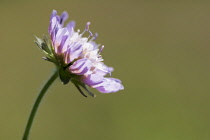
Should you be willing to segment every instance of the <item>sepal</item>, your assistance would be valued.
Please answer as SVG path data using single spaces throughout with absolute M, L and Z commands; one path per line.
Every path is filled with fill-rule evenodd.
M 68 83 L 69 83 L 69 82 L 71 78 L 68 73 L 66 73 L 64 69 L 62 68 L 63 67 L 59 68 L 59 77 L 62 82 L 63 85 L 64 83 L 64 85 Z
M 42 57 L 42 59 L 47 61 L 55 63 L 56 62 L 52 61 L 54 60 L 48 57 Z
M 71 81 L 76 87 L 81 94 L 86 97 L 87 97 L 81 89 L 80 87 L 82 87 L 90 96 L 95 97 L 97 96 L 90 91 L 89 90 L 85 84 L 80 81 L 76 80 L 73 78 L 72 77 Z
M 76 87 L 81 94 L 85 97 L 87 97 L 81 89 L 78 84 L 77 84 L 73 82 Z
M 34 41 L 38 47 L 42 50 L 48 55 L 52 55 L 52 52 L 50 47 L 48 46 L 50 46 L 46 37 L 45 36 L 43 40 L 35 36 L 36 40 Z
M 97 96 L 91 92 L 85 84 L 80 85 L 85 89 L 90 96 L 95 97 Z

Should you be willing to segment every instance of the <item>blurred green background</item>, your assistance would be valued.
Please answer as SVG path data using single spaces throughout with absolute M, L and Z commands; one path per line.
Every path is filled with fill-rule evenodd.
M 60 13 L 66 10 L 70 14 L 70 19 L 75 20 L 77 24 L 76 28 L 83 30 L 87 21 L 91 21 L 91 31 L 100 33 L 97 42 L 105 45 L 103 56 L 106 64 L 115 68 L 112 76 L 122 80 L 125 87 L 124 91 L 112 94 L 102 94 L 93 89 L 92 91 L 97 94 L 96 98 L 84 98 L 71 83 L 64 86 L 58 79 L 53 85 L 45 97 L 38 111 L 30 136 L 30 140 L 125 140 L 210 140 L 210 73 L 210 1 L 173 1 L 109 0 L 38 0 L 34 1 L 14 0 L 0 0 L 0 32 L 0 61 L 1 67 L 0 72 L 1 76 L 0 81 L 1 88 L 0 99 L 0 140 L 20 140 L 22 136 L 30 111 L 40 89 L 52 72 L 53 64 L 46 62 L 40 58 L 45 55 L 34 45 L 34 35 L 40 37 L 47 32 L 51 11 L 55 9 Z

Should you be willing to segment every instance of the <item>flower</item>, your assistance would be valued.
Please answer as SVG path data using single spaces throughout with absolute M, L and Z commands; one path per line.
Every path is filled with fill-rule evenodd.
M 81 30 L 75 31 L 75 22 L 71 21 L 64 26 L 64 22 L 68 19 L 68 12 L 64 12 L 59 16 L 56 11 L 54 9 L 50 17 L 50 24 L 48 30 L 50 37 L 50 42 L 46 37 L 42 40 L 37 38 L 36 44 L 48 55 L 44 59 L 54 63 L 59 71 L 59 76 L 63 84 L 67 84 L 69 81 L 73 82 L 79 91 L 85 96 L 85 95 L 80 88 L 80 86 L 84 88 L 89 94 L 93 96 L 93 94 L 87 89 L 86 85 L 93 88 L 97 89 L 100 93 L 111 93 L 119 91 L 124 89 L 123 85 L 122 85 L 120 80 L 115 78 L 105 77 L 108 73 L 110 76 L 114 68 L 106 66 L 103 62 L 103 59 L 101 53 L 103 50 L 104 46 L 101 46 L 95 42 L 96 38 L 97 38 L 98 34 L 93 35 L 89 28 L 90 22 L 87 22 L 85 29 L 81 34 L 80 31 Z M 89 37 L 83 37 L 85 32 L 89 32 Z

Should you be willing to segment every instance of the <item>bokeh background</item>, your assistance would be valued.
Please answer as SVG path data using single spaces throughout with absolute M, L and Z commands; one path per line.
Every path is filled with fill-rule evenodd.
M 51 87 L 40 106 L 30 136 L 30 140 L 108 140 L 210 140 L 210 134 L 210 45 L 210 1 L 172 1 L 114 0 L 35 0 L 0 0 L 0 62 L 1 66 L 0 71 L 0 140 L 20 140 L 22 136 L 30 111 L 39 91 L 52 72 L 54 65 L 40 59 L 44 55 L 35 45 L 33 41 L 35 35 L 40 37 L 47 32 L 51 12 L 54 8 L 60 13 L 66 10 L 70 14 L 70 19 L 75 20 L 77 24 L 76 28 L 83 30 L 87 21 L 91 21 L 91 31 L 100 33 L 97 42 L 105 45 L 103 56 L 107 65 L 114 66 L 115 70 L 112 75 L 122 80 L 125 87 L 124 91 L 112 94 L 102 94 L 93 89 L 92 91 L 97 94 L 96 98 L 84 98 L 71 83 L 64 86 L 58 79 Z

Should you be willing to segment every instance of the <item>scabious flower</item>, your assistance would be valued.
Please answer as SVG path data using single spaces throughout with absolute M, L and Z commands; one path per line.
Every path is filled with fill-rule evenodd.
M 71 21 L 64 26 L 64 22 L 68 19 L 68 12 L 64 12 L 59 16 L 56 11 L 54 9 L 50 17 L 50 24 L 48 30 L 50 37 L 50 41 L 46 37 L 42 40 L 38 38 L 37 39 L 36 43 L 48 56 L 43 58 L 48 61 L 53 62 L 56 66 L 59 72 L 59 76 L 63 84 L 67 84 L 70 80 L 84 96 L 86 96 L 79 87 L 83 87 L 90 95 L 95 96 L 88 90 L 87 86 L 97 89 L 100 93 L 111 93 L 119 91 L 124 89 L 123 85 L 122 85 L 120 80 L 115 78 L 105 77 L 106 75 L 110 75 L 114 68 L 106 66 L 103 62 L 103 59 L 101 53 L 104 47 L 99 45 L 95 41 L 98 35 L 98 34 L 93 35 L 89 28 L 90 22 L 87 22 L 85 29 L 81 34 L 79 30 L 75 32 L 75 22 Z M 85 32 L 89 33 L 89 37 L 83 37 Z

